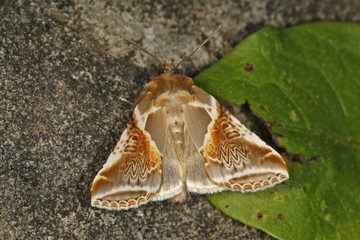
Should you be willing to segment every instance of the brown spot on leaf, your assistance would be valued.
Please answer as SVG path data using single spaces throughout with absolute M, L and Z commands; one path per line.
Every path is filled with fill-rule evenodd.
M 259 219 L 263 219 L 264 216 L 263 213 L 259 212 L 258 214 L 257 212 L 257 218 Z
M 244 69 L 249 72 L 250 70 L 251 72 L 254 68 L 254 66 L 250 63 L 246 63 Z
M 284 219 L 284 215 L 280 213 L 277 215 L 277 217 L 278 219 L 283 220 Z

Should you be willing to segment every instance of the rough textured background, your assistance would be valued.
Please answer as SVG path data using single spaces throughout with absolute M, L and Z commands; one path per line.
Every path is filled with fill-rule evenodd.
M 91 182 L 116 143 L 132 111 L 132 104 L 150 78 L 156 75 L 159 66 L 152 59 L 125 43 L 122 38 L 132 39 L 156 55 L 177 61 L 191 51 L 213 30 L 221 23 L 222 27 L 217 35 L 182 67 L 187 76 L 193 76 L 213 64 L 247 36 L 265 26 L 272 25 L 284 27 L 320 20 L 360 21 L 360 0 L 349 0 L 299 1 L 295 0 L 273 1 L 223 1 L 219 0 L 187 1 L 134 1 L 23 1 L 0 1 L 0 212 L 0 239 L 60 238 L 123 239 L 161 238 L 168 239 L 186 238 L 197 239 L 209 238 L 216 239 L 271 238 L 267 234 L 230 219 L 210 204 L 205 196 L 191 194 L 184 204 L 174 204 L 169 201 L 151 203 L 134 210 L 113 212 L 91 208 L 89 196 Z

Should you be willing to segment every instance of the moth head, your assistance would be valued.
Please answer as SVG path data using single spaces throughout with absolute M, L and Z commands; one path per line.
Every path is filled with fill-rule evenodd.
M 176 68 L 175 64 L 170 60 L 166 60 L 163 66 L 163 67 L 159 72 L 159 74 L 161 74 L 165 73 L 170 75 L 175 74 L 179 74 L 180 72 L 180 70 Z
M 163 72 L 166 73 L 175 73 L 176 68 L 174 64 L 173 64 L 171 60 L 166 60 L 164 65 L 163 66 Z

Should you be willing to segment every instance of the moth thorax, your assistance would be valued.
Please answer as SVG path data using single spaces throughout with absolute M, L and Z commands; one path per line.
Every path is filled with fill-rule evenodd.
M 175 121 L 175 122 L 169 124 L 169 129 L 171 133 L 175 144 L 178 145 L 182 145 L 183 141 L 184 133 L 184 122 Z
M 167 119 L 169 130 L 173 139 L 174 143 L 178 146 L 176 147 L 182 147 L 183 140 L 184 134 L 184 119 L 182 107 L 182 103 L 175 100 L 171 102 L 171 106 L 166 107 Z

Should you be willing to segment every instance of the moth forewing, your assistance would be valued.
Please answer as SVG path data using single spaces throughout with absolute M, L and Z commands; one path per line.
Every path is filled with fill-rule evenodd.
M 217 116 L 209 126 L 204 145 L 200 152 L 206 165 L 206 170 L 209 177 L 212 181 L 221 186 L 225 186 L 230 190 L 234 190 L 244 192 L 261 190 L 275 185 L 287 179 L 288 174 L 285 162 L 279 154 L 243 125 L 223 107 L 218 104 Z
M 161 167 L 162 157 L 148 134 L 138 125 L 134 114 L 132 119 L 130 120 L 117 145 L 102 168 L 94 179 L 91 189 L 91 204 L 96 207 L 110 209 L 126 209 L 137 206 L 146 202 L 158 191 L 161 185 L 162 178 L 161 173 Z

